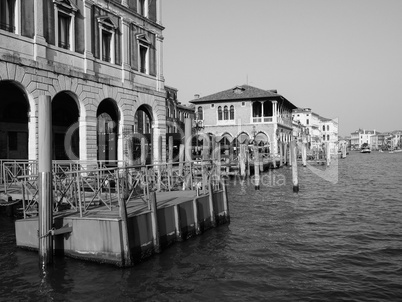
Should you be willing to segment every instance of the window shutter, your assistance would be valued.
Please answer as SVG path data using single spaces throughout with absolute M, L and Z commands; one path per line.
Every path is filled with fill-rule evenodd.
M 21 32 L 22 36 L 32 38 L 34 37 L 34 28 L 35 30 L 34 21 L 34 1 L 30 0 L 21 0 L 21 15 L 22 19 L 21 26 L 22 24 Z
M 118 27 L 115 32 L 115 64 L 117 65 L 121 65 L 122 61 L 121 63 L 121 32 L 120 30 L 122 26 L 121 21 L 122 20 L 118 20 Z
M 92 33 L 93 31 L 92 40 L 92 50 L 94 57 L 99 59 L 100 54 L 99 45 L 100 39 L 99 34 L 99 27 L 97 18 L 100 14 L 100 10 L 98 7 L 94 6 L 92 6 Z
M 148 15 L 149 19 L 155 22 L 156 22 L 157 12 L 157 4 L 156 6 L 157 0 L 149 0 L 148 7 L 149 5 L 148 11 Z
M 83 54 L 85 50 L 85 33 L 84 29 L 85 25 L 85 21 L 83 16 L 81 12 L 85 9 L 82 2 L 76 4 L 80 7 L 75 17 L 75 34 L 74 32 L 75 38 L 75 51 L 79 53 Z
M 151 41 L 152 45 L 150 47 L 150 54 L 149 58 L 150 66 L 150 75 L 155 76 L 156 76 L 156 38 L 154 34 L 150 34 Z
M 130 39 L 131 37 L 130 50 L 130 56 L 131 60 L 130 64 L 132 68 L 133 69 L 138 71 L 138 52 L 137 54 L 138 46 L 138 42 L 136 36 L 137 31 L 135 26 L 133 24 L 131 27 L 131 32 Z
M 135 12 L 137 12 L 137 0 L 128 0 L 128 4 L 129 8 L 133 10 Z
M 44 19 L 44 35 L 47 42 L 48 43 L 52 45 L 55 45 L 55 22 L 54 9 L 54 5 L 52 0 L 46 0 L 43 6 Z

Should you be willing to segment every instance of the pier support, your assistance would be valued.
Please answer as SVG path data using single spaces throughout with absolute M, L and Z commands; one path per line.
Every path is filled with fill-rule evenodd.
M 160 253 L 160 243 L 159 232 L 157 214 L 157 207 L 156 192 L 150 192 L 150 201 L 151 213 L 152 233 L 153 238 L 154 252 L 156 253 Z
M 53 201 L 52 178 L 52 113 L 51 100 L 50 96 L 41 95 L 39 98 L 39 105 L 38 136 L 38 177 L 39 199 L 39 261 L 42 268 L 45 268 L 48 264 L 52 264 L 53 260 L 53 239 L 51 235 L 51 231 L 53 223 Z

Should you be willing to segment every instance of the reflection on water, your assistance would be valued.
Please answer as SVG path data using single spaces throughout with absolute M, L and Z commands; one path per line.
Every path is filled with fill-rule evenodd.
M 303 300 L 332 301 L 336 300 L 395 301 L 402 296 L 401 282 L 402 278 L 402 203 L 402 154 L 374 153 L 369 154 L 351 153 L 349 157 L 338 162 L 338 182 L 334 183 L 324 180 L 312 169 L 299 167 L 300 193 L 292 193 L 291 170 L 287 167 L 264 174 L 265 182 L 257 191 L 249 180 L 230 180 L 228 189 L 230 203 L 231 223 L 209 231 L 200 236 L 175 245 L 135 267 L 124 269 L 66 258 L 56 258 L 55 264 L 44 272 L 40 270 L 37 253 L 15 248 L 13 221 L 6 217 L 0 217 L 0 257 L 1 271 L 0 300 L 97 301 L 179 300 L 186 301 L 197 300 L 252 301 L 298 301 Z M 326 167 L 315 167 L 324 171 Z

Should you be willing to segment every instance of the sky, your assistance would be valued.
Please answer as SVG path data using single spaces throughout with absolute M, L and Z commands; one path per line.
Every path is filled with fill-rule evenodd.
M 185 105 L 198 93 L 201 97 L 246 84 L 262 89 L 275 89 L 297 107 L 310 108 L 316 113 L 327 118 L 339 118 L 339 135 L 344 136 L 360 128 L 383 132 L 402 129 L 402 0 L 192 0 L 163 0 L 162 4 L 163 44 L 163 70 L 165 84 L 178 89 L 178 100 Z

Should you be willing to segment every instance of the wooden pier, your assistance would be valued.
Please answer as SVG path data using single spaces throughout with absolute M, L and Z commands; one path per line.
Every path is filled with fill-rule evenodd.
M 158 253 L 171 244 L 199 234 L 210 228 L 230 221 L 225 183 L 215 177 L 214 166 L 210 160 L 200 164 L 183 163 L 148 166 L 88 169 L 88 163 L 67 164 L 53 163 L 53 226 L 45 236 L 52 236 L 54 252 L 75 258 L 113 264 L 124 267 L 132 265 L 153 254 Z M 8 163 L 3 163 L 3 174 L 9 181 L 3 183 L 3 193 L 13 198 L 21 198 L 23 219 L 15 220 L 17 247 L 37 250 L 39 241 L 38 235 L 39 223 L 37 214 L 38 204 L 37 175 L 31 174 L 12 175 L 10 171 L 35 171 L 35 163 L 18 163 L 19 167 Z

